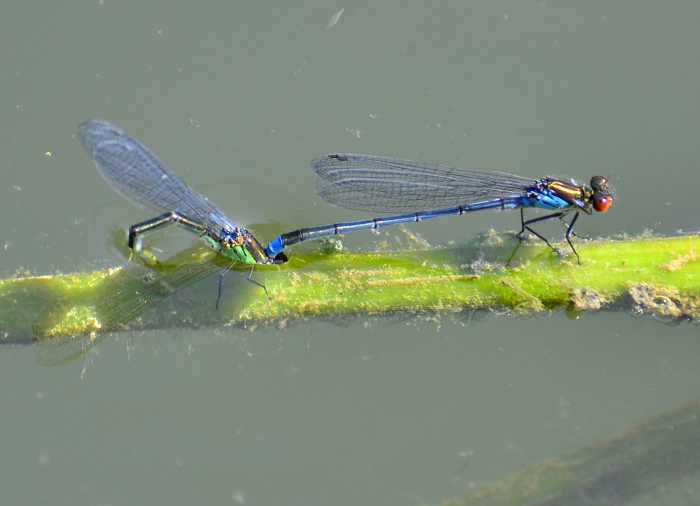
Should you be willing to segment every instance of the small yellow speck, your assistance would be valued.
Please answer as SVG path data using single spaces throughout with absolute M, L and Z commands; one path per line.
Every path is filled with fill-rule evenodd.
M 51 152 L 49 151 L 48 150 L 45 154 L 45 156 L 51 157 L 49 156 L 51 156 Z

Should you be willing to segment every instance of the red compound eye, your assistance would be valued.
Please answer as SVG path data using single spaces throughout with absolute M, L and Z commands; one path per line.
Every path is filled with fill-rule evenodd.
M 595 211 L 600 212 L 605 212 L 612 204 L 612 197 L 606 196 L 600 196 L 594 198 L 593 203 L 593 207 Z

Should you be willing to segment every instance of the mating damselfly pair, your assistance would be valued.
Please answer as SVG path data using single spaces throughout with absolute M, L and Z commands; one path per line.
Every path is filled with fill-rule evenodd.
M 521 238 L 526 229 L 551 246 L 548 241 L 529 226 L 553 218 L 560 218 L 568 228 L 565 237 L 574 254 L 578 257 L 571 240 L 574 225 L 580 213 L 604 212 L 611 206 L 614 196 L 607 180 L 601 176 L 592 177 L 591 187 L 548 177 L 536 180 L 504 173 L 464 169 L 376 156 L 352 154 L 328 154 L 315 159 L 311 166 L 320 176 L 315 189 L 324 201 L 341 207 L 369 211 L 404 214 L 302 229 L 280 235 L 265 246 L 244 228 L 238 227 L 219 208 L 189 186 L 142 144 L 114 125 L 95 119 L 79 125 L 79 138 L 102 176 L 117 193 L 138 207 L 154 212 L 157 216 L 129 228 L 129 245 L 134 253 L 143 253 L 147 260 L 159 261 L 144 249 L 144 237 L 151 232 L 174 222 L 196 234 L 231 261 L 247 264 L 277 264 L 288 261 L 284 251 L 287 247 L 309 239 L 364 229 L 368 229 L 485 209 L 521 209 Z M 37 360 L 43 365 L 58 365 L 80 357 L 105 338 L 108 333 L 121 327 L 177 291 L 208 276 L 219 268 L 217 263 L 184 261 L 156 276 L 132 277 L 130 273 L 109 277 L 117 287 L 105 296 L 95 296 L 88 292 L 58 299 L 42 311 L 32 326 L 36 335 L 45 337 Z M 63 317 L 73 315 L 76 302 L 93 312 L 94 327 L 71 333 L 54 333 L 64 327 Z M 546 215 L 525 220 L 522 211 L 527 206 L 553 211 Z M 563 220 L 571 211 L 575 216 L 567 223 Z
M 301 229 L 279 235 L 264 247 L 247 229 L 236 226 L 221 209 L 190 187 L 147 148 L 120 128 L 105 121 L 95 120 L 80 124 L 78 131 L 79 138 L 102 176 L 117 193 L 136 206 L 157 213 L 157 217 L 132 226 L 129 231 L 129 247 L 136 252 L 142 252 L 144 235 L 174 222 L 201 237 L 212 247 L 234 261 L 249 264 L 279 264 L 287 261 L 285 248 L 306 240 L 364 229 L 370 229 L 487 209 L 521 209 L 521 229 L 519 237 L 527 230 L 552 247 L 548 240 L 531 228 L 532 224 L 555 218 L 563 220 L 571 211 L 575 215 L 567 224 L 565 237 L 574 254 L 579 258 L 571 240 L 574 225 L 580 213 L 604 212 L 613 204 L 613 190 L 604 176 L 593 176 L 590 186 L 552 178 L 531 179 L 507 173 L 460 168 L 361 154 L 329 154 L 314 159 L 311 165 L 320 177 L 315 190 L 325 202 L 344 208 L 382 213 L 403 213 L 391 216 Z M 522 210 L 531 207 L 549 210 L 553 213 L 526 220 Z

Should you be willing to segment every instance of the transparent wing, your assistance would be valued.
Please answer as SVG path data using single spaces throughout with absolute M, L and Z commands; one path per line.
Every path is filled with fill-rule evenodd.
M 121 196 L 138 207 L 160 214 L 174 211 L 182 214 L 213 230 L 230 229 L 235 228 L 225 214 L 205 197 L 191 188 L 176 174 L 165 166 L 149 149 L 115 125 L 99 120 L 93 120 L 81 124 L 78 128 L 78 135 L 84 148 L 92 158 L 97 169 L 108 184 Z
M 74 295 L 55 301 L 41 312 L 32 325 L 35 335 L 44 337 L 38 342 L 40 349 L 36 361 L 42 365 L 58 365 L 70 362 L 82 356 L 104 339 L 112 332 L 126 325 L 154 307 L 162 301 L 188 286 L 201 280 L 222 268 L 215 263 L 208 260 L 209 251 L 203 258 L 189 263 L 180 264 L 162 275 L 153 275 L 152 271 L 141 267 L 118 272 L 113 279 L 109 279 L 98 295 L 91 291 L 89 296 Z M 65 331 L 72 325 L 72 332 Z
M 325 202 L 344 208 L 375 212 L 401 212 L 422 211 L 457 206 L 497 198 L 523 194 L 535 184 L 535 180 L 506 173 L 449 167 L 435 164 L 360 154 L 330 154 L 314 159 L 311 165 L 320 177 L 316 184 L 316 192 Z

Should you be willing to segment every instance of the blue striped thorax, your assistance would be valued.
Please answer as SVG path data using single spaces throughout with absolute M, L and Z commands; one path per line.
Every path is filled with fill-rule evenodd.
M 584 185 L 580 186 L 560 180 L 545 178 L 539 181 L 534 189 L 528 195 L 534 206 L 546 209 L 558 209 L 577 208 L 589 214 L 594 210 L 598 212 L 604 212 L 612 205 L 613 197 L 607 179 L 602 176 L 593 176 L 590 187 Z

